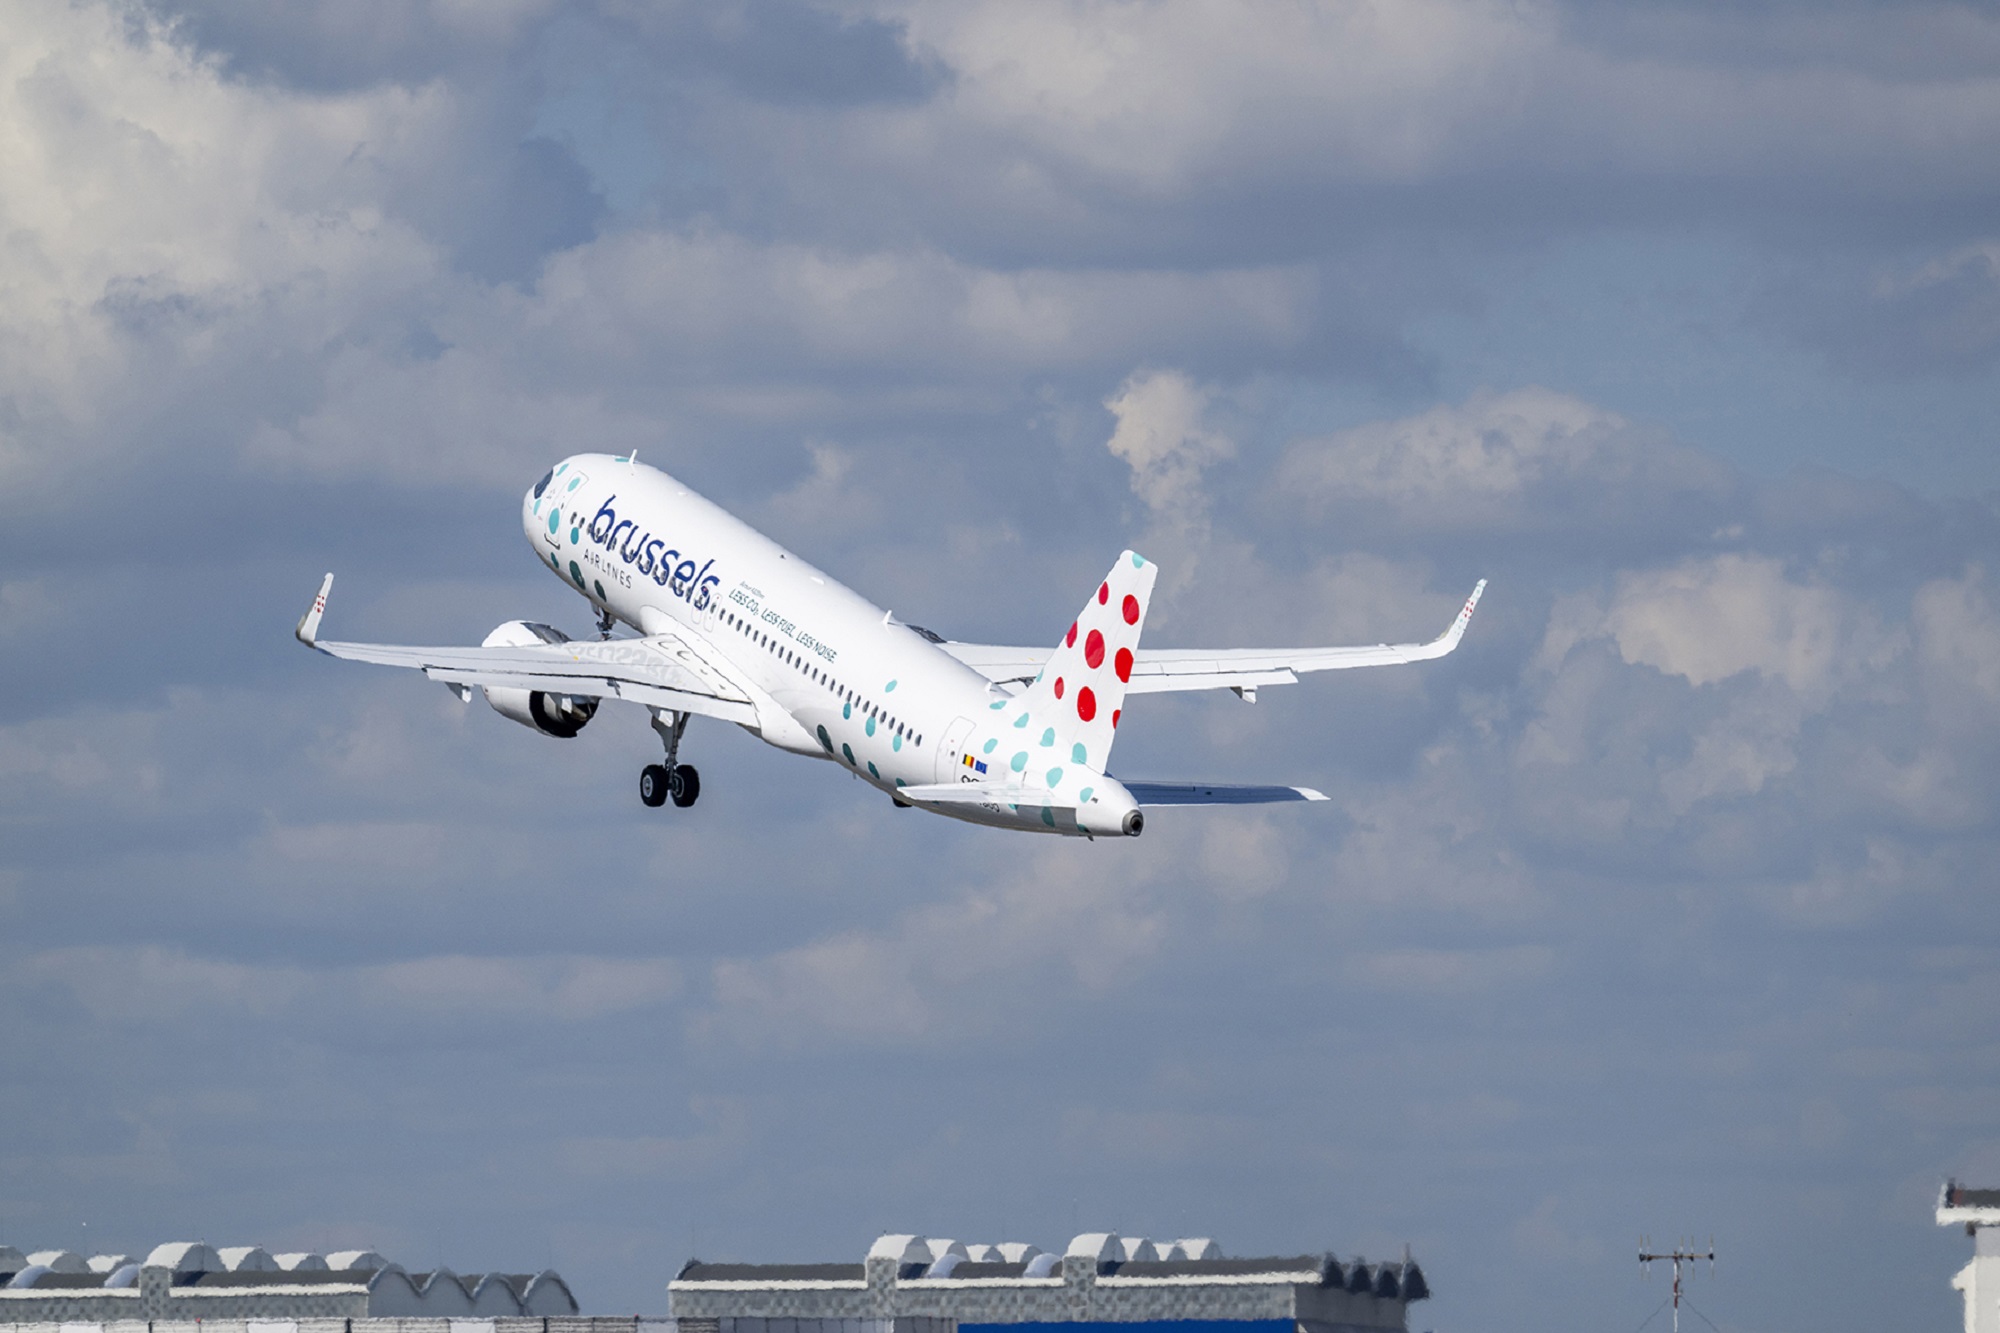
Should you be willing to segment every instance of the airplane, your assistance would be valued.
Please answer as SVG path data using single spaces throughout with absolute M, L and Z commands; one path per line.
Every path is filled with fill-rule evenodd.
M 294 632 L 300 642 L 333 657 L 421 670 L 468 702 L 477 688 L 499 714 L 552 738 L 574 738 L 608 699 L 645 706 L 666 754 L 640 774 L 640 799 L 648 807 L 695 805 L 700 774 L 678 758 L 688 722 L 695 715 L 732 723 L 779 749 L 837 764 L 888 795 L 894 803 L 982 825 L 1087 838 L 1139 836 L 1149 807 L 1326 800 L 1309 787 L 1120 780 L 1107 766 L 1127 695 L 1226 688 L 1253 703 L 1260 688 L 1320 670 L 1407 663 L 1442 657 L 1457 648 L 1486 584 L 1481 579 L 1445 633 L 1428 643 L 1288 649 L 1166 650 L 1139 647 L 1157 567 L 1130 549 L 1120 555 L 1052 649 L 957 642 L 897 619 L 659 469 L 638 463 L 634 455 L 577 454 L 554 465 L 522 498 L 522 529 L 540 560 L 597 610 L 598 641 L 576 640 L 545 624 L 517 619 L 497 626 L 478 647 L 415 647 L 326 641 L 317 637 L 333 580 L 330 572 Z M 621 623 L 637 637 L 610 637 Z

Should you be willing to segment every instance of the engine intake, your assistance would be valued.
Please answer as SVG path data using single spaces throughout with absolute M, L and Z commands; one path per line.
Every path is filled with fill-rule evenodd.
M 551 737 L 566 739 L 575 737 L 595 714 L 599 701 L 593 697 L 524 689 L 485 687 L 481 688 L 490 706 L 503 716 Z M 484 639 L 483 646 L 527 646 L 568 642 L 568 636 L 550 626 L 534 622 L 510 621 L 499 626 Z

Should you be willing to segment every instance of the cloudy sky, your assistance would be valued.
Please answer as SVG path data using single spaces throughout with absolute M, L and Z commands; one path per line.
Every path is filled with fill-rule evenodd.
M 1928 1217 L 1944 1176 L 2000 1181 L 2000 22 L 1989 7 L 1911 3 L 1071 3 L 15 0 L 0 23 L 0 754 L 0 1242 L 128 1250 L 166 1239 L 380 1249 L 410 1265 L 563 1270 L 592 1311 L 655 1311 L 683 1259 L 855 1258 L 882 1229 L 1056 1246 L 1078 1229 L 1217 1237 L 1229 1253 L 1417 1254 L 1438 1292 L 1413 1329 L 1634 1328 L 1665 1294 L 1631 1260 L 1638 1237 L 1715 1236 L 1724 1263 L 1693 1299 L 1728 1331 L 1950 1326 L 1965 1243 Z M 1135 706 L 1117 759 L 1129 776 L 1304 781 L 1334 798 L 1313 810 L 1164 812 L 1137 843 L 1055 843 L 900 813 L 858 783 L 699 721 L 687 739 L 706 791 L 694 812 L 643 810 L 635 775 L 658 751 L 641 715 L 607 711 L 576 741 L 541 739 L 428 683 L 306 654 L 288 634 L 324 569 L 339 571 L 329 633 L 465 642 L 518 615 L 585 631 L 588 615 L 520 544 L 518 494 L 564 452 L 635 448 L 908 619 L 972 640 L 1048 642 L 1123 544 L 1163 567 L 1149 641 L 1188 646 L 1428 638 L 1481 575 L 1493 582 L 1462 651 L 1438 664 Z

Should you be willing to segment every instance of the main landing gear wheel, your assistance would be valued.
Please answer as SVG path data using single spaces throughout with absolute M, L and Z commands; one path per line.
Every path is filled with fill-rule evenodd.
M 677 809 L 691 807 L 698 799 L 700 788 L 699 776 L 694 767 L 677 763 L 679 745 L 690 714 L 654 707 L 651 711 L 651 726 L 660 736 L 666 748 L 665 764 L 646 765 L 641 774 L 641 799 L 648 807 L 659 807 L 670 797 Z

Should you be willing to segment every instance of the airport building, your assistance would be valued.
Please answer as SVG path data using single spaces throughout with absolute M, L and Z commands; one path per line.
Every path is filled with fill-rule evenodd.
M 372 1251 L 272 1254 L 259 1247 L 212 1248 L 199 1242 L 158 1245 L 141 1260 L 122 1254 L 83 1256 L 62 1249 L 31 1252 L 0 1246 L 0 1324 L 92 1324 L 195 1322 L 338 1320 L 381 1318 L 551 1318 L 576 1315 L 579 1307 L 566 1284 L 557 1273 L 459 1275 L 445 1268 L 413 1273 Z
M 1094 1324 L 1120 1324 L 1122 1333 L 1398 1333 L 1406 1328 L 1406 1308 L 1430 1294 L 1422 1272 L 1412 1260 L 1382 1263 L 1323 1255 L 1229 1259 L 1207 1238 L 1157 1242 L 1091 1232 L 1074 1238 L 1060 1254 L 1024 1244 L 969 1244 L 911 1235 L 883 1235 L 860 1262 L 792 1264 L 688 1263 L 668 1287 L 670 1311 L 681 1333 L 1028 1333 L 1064 1333 Z
M 1973 1241 L 1973 1258 L 1952 1278 L 1952 1286 L 1963 1295 L 1965 1333 L 2000 1333 L 2000 1189 L 1969 1189 L 1953 1181 L 1942 1188 L 1935 1216 L 1938 1226 L 1963 1226 Z

